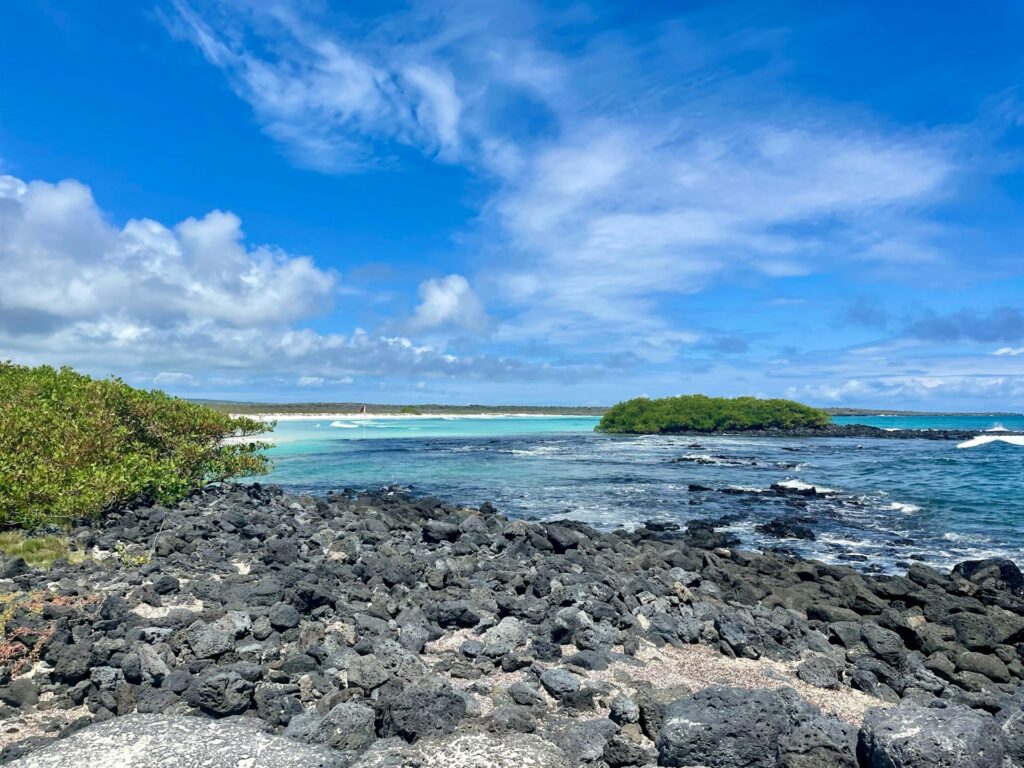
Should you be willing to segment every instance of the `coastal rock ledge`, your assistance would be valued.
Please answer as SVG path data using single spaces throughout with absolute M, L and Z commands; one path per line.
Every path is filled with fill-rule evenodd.
M 173 507 L 143 506 L 110 515 L 102 524 L 71 531 L 85 559 L 38 572 L 17 559 L 0 557 L 0 762 L 22 767 L 97 766 L 420 768 L 699 766 L 707 768 L 1024 767 L 1024 576 L 1009 560 L 968 561 L 945 573 L 917 564 L 900 576 L 864 575 L 848 567 L 726 548 L 713 522 L 701 521 L 681 530 L 666 522 L 602 533 L 570 520 L 537 523 L 506 519 L 487 502 L 472 510 L 387 489 L 374 493 L 342 492 L 315 499 L 257 485 L 209 488 Z

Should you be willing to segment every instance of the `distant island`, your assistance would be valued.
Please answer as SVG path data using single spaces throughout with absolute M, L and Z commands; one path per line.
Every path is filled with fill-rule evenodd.
M 996 411 L 974 412 L 919 411 L 915 410 L 873 409 L 842 407 L 829 407 L 821 409 L 832 416 L 852 417 L 857 416 L 887 416 L 912 417 L 961 416 L 996 417 L 1011 417 L 1024 415 L 1020 413 Z
M 771 430 L 825 430 L 831 424 L 831 418 L 827 412 L 794 401 L 782 399 L 763 399 L 751 397 L 717 398 L 700 395 L 688 395 L 661 399 L 635 398 L 615 405 L 604 414 L 596 429 L 601 432 L 638 434 L 707 433 L 740 432 Z

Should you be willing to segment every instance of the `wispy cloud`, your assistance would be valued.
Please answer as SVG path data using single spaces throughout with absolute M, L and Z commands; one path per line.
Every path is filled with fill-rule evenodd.
M 503 305 L 504 321 L 493 338 L 512 344 L 534 339 L 578 341 L 582 331 L 606 345 L 629 350 L 642 339 L 688 332 L 669 309 L 674 298 L 744 274 L 774 278 L 848 269 L 905 268 L 910 264 L 939 264 L 946 258 L 937 242 L 943 231 L 921 211 L 948 196 L 961 164 L 955 131 L 905 131 L 790 94 L 776 74 L 783 51 L 784 30 L 730 30 L 707 44 L 706 31 L 684 18 L 658 27 L 644 44 L 606 31 L 570 55 L 544 45 L 544 30 L 555 24 L 571 36 L 575 18 L 526 3 L 490 7 L 447 4 L 395 14 L 371 28 L 346 31 L 287 3 L 199 11 L 177 0 L 179 32 L 194 41 L 254 110 L 263 127 L 303 164 L 329 171 L 358 169 L 389 156 L 389 145 L 405 145 L 470 168 L 490 192 L 480 205 L 477 241 L 492 262 L 477 277 Z M 729 60 L 753 52 L 769 63 L 753 70 L 732 71 Z M 512 115 L 531 114 L 529 131 Z
M 1005 306 L 997 308 L 988 313 L 980 313 L 975 310 L 967 309 L 944 315 L 930 315 L 913 323 L 908 330 L 911 335 L 925 340 L 942 341 L 1003 342 L 1012 342 L 1024 339 L 1024 312 L 1017 308 Z

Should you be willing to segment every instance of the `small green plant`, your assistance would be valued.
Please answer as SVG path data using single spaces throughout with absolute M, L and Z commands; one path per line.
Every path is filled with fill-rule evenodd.
M 131 567 L 139 567 L 146 564 L 150 561 L 151 557 L 150 553 L 146 552 L 137 554 L 132 553 L 125 544 L 118 542 L 115 546 L 115 552 L 117 557 L 124 566 Z
M 407 405 L 400 408 L 400 414 L 407 415 L 420 415 L 420 411 L 414 407 Z
M 94 379 L 67 368 L 57 369 L 47 366 L 31 368 L 3 362 L 0 366 L 0 527 L 18 526 L 33 529 L 49 524 L 65 525 L 74 519 L 97 518 L 107 510 L 144 499 L 170 504 L 209 482 L 266 473 L 269 461 L 262 452 L 267 446 L 256 438 L 273 427 L 250 418 L 236 417 L 156 391 L 135 389 L 118 379 Z
M 597 431 L 619 433 L 662 434 L 685 432 L 707 432 L 746 431 L 764 429 L 824 428 L 832 421 L 826 412 L 793 401 L 781 399 L 761 399 L 752 397 L 714 398 L 700 394 L 657 399 L 637 398 L 619 403 L 608 410 L 596 427 Z

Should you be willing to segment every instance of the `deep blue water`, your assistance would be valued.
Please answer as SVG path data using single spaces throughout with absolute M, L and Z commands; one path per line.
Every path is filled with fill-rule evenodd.
M 594 418 L 532 418 L 371 420 L 366 422 L 320 420 L 280 422 L 275 433 L 275 470 L 267 480 L 298 491 L 324 492 L 345 487 L 372 488 L 393 484 L 472 506 L 489 500 L 507 514 L 533 519 L 573 517 L 600 527 L 631 526 L 648 519 L 684 521 L 738 512 L 742 517 L 730 527 L 748 546 L 784 546 L 799 553 L 867 568 L 900 569 L 913 559 L 947 567 L 963 559 L 1000 555 L 1024 562 L 1024 448 L 999 442 L 964 450 L 947 441 L 866 439 L 778 439 L 723 437 L 612 436 L 593 433 Z M 1024 418 L 950 417 L 859 417 L 845 421 L 899 427 L 992 429 L 999 422 L 1009 430 L 1024 430 Z M 754 531 L 755 526 L 783 514 L 805 515 L 817 541 L 771 539 Z M 825 495 L 806 497 L 770 493 L 772 483 L 796 487 L 812 485 Z M 690 491 L 691 483 L 711 487 L 712 491 Z

